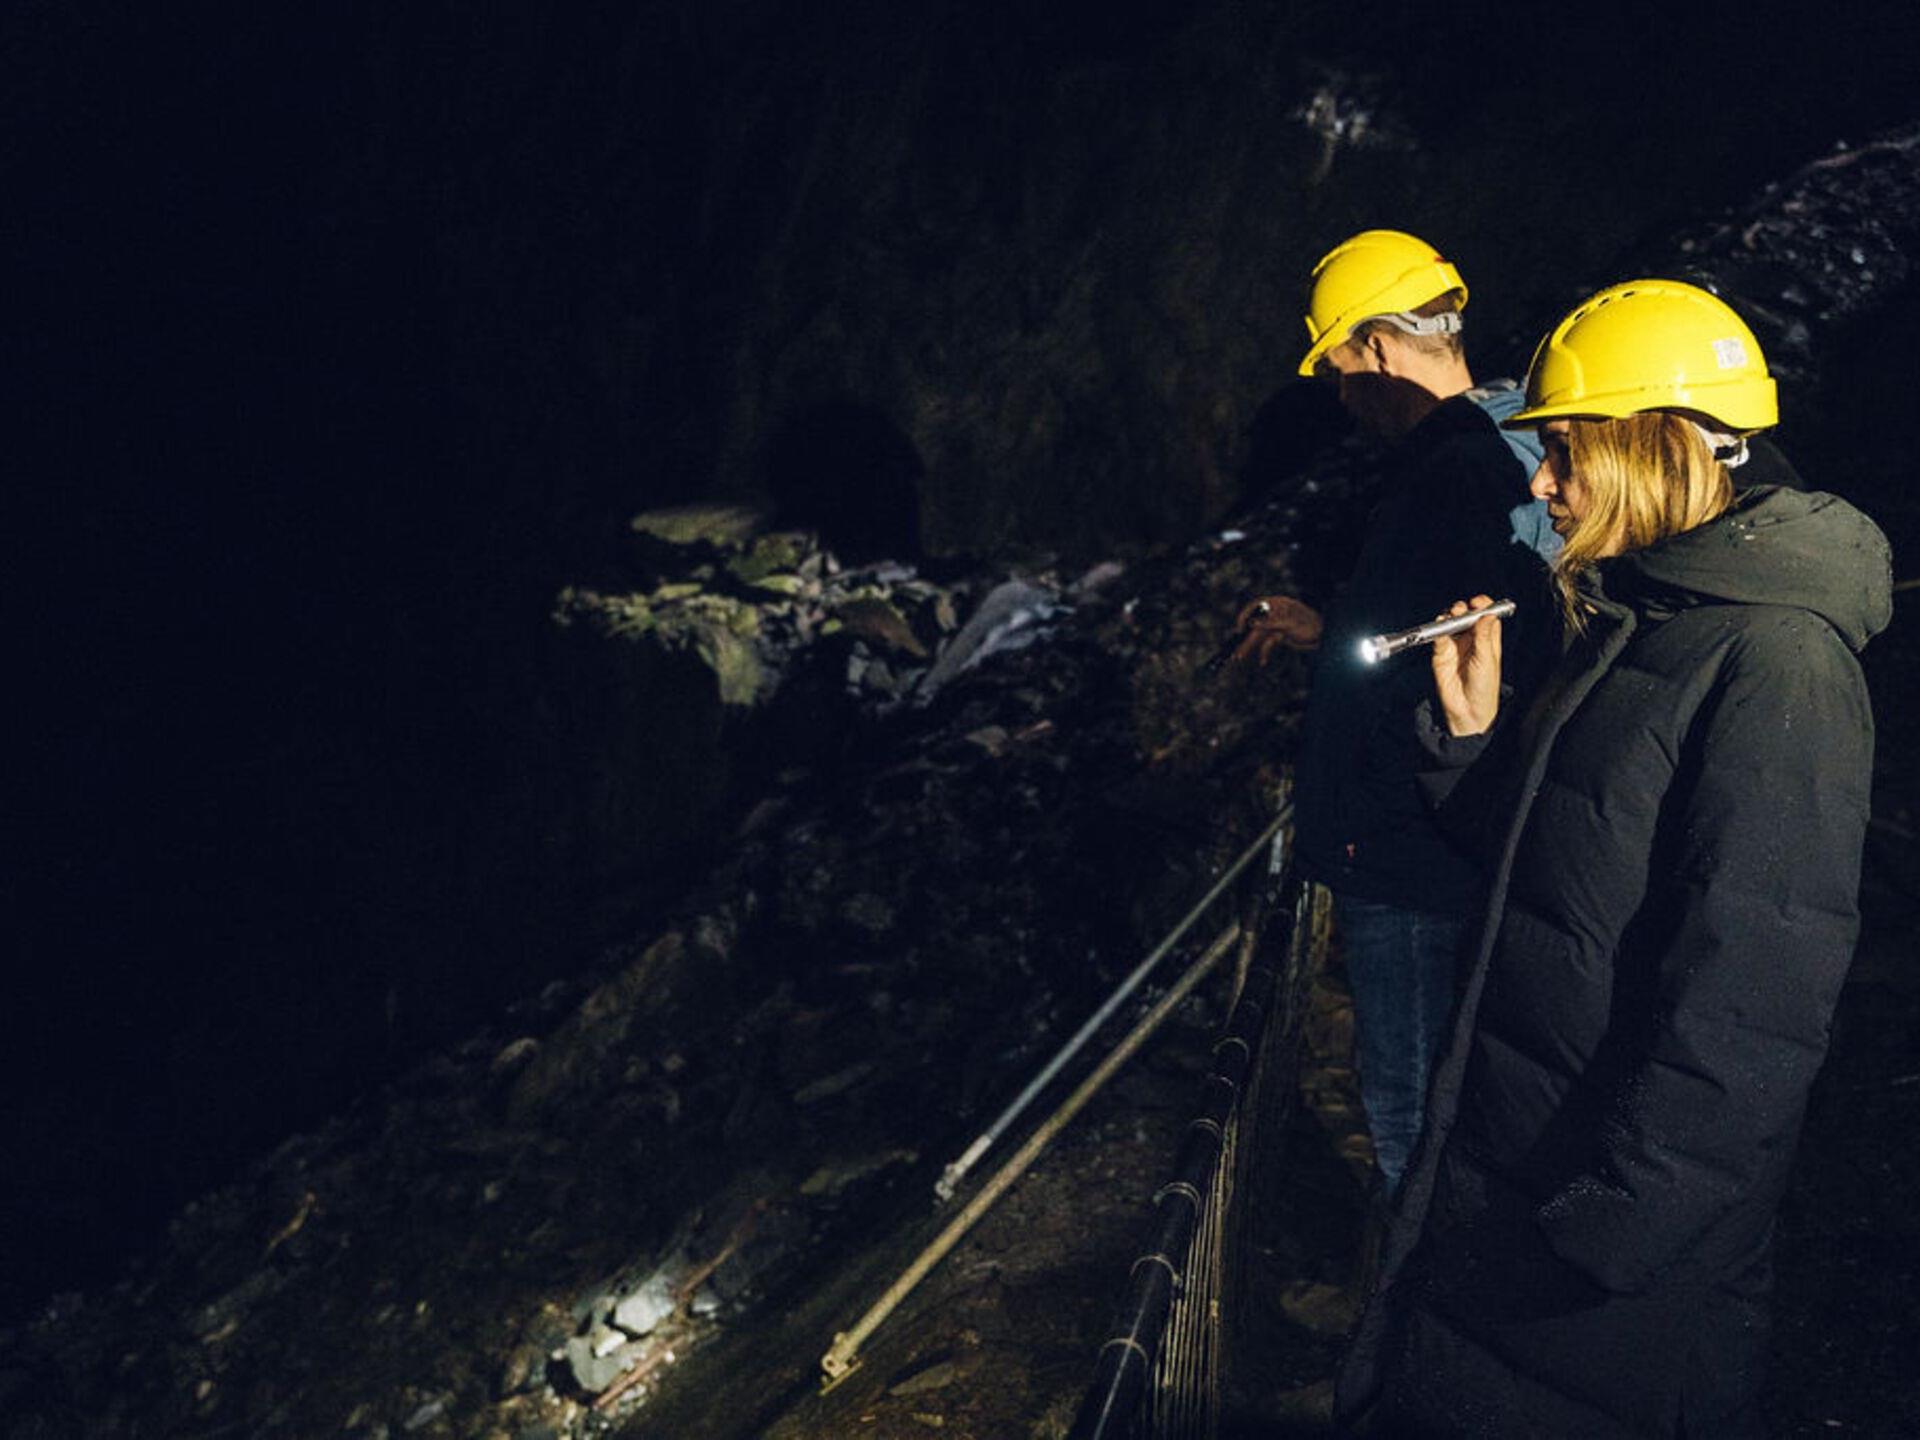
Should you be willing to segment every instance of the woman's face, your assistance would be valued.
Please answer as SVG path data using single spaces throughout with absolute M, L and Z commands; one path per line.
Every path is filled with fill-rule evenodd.
M 1569 445 L 1572 425 L 1577 422 L 1556 418 L 1545 423 L 1538 432 L 1544 448 L 1544 459 L 1531 478 L 1531 494 L 1547 501 L 1550 524 L 1564 540 L 1586 516 L 1591 502 L 1591 492 L 1572 464 Z

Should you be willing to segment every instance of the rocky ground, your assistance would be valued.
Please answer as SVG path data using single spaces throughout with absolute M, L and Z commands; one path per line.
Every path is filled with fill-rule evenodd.
M 794 676 L 765 671 L 799 711 L 824 710 L 829 774 L 796 762 L 742 826 L 733 857 L 658 935 L 606 958 L 596 978 L 556 986 L 185 1211 L 163 1250 L 107 1295 L 64 1297 L 0 1346 L 8 1435 L 562 1435 L 638 1427 L 705 1347 L 803 1305 L 816 1324 L 801 1344 L 805 1371 L 931 1207 L 931 1177 L 1044 1054 L 1258 828 L 1301 687 L 1299 666 L 1202 675 L 1241 597 L 1289 584 L 1279 509 L 1263 535 L 1229 534 L 1127 573 L 1111 565 L 1069 584 L 1045 573 L 935 586 L 894 565 L 845 572 L 801 538 L 663 541 L 671 573 L 639 597 L 568 593 L 560 613 L 615 645 L 689 642 L 733 674 L 805 650 Z M 1103 1201 L 1065 1207 L 1061 1240 L 1110 1215 L 1116 1244 L 1154 1181 L 1143 1156 L 1170 1124 L 1111 1108 L 1007 1203 L 1005 1284 L 1083 1296 L 1089 1326 L 1105 1304 L 1098 1252 L 1029 1249 L 1060 1185 L 1079 1186 L 1089 1165 L 1129 1180 Z M 731 1379 L 725 1408 L 698 1387 L 707 1433 L 752 1433 L 756 1387 L 793 1378 L 790 1352 Z M 1061 1395 L 1084 1347 L 1076 1330 L 1054 1358 Z M 1045 1279 L 1057 1263 L 1079 1276 L 1070 1286 Z
M 766 717 L 768 788 L 711 878 L 656 929 L 537 996 L 185 1210 L 161 1248 L 105 1293 L 57 1296 L 33 1322 L 0 1335 L 0 1432 L 9 1437 L 398 1437 L 1060 1435 L 1072 1413 L 1187 1112 L 1223 995 L 1206 989 L 871 1341 L 860 1370 L 826 1396 L 815 1393 L 818 1357 L 942 1221 L 930 1198 L 938 1171 L 1262 824 L 1290 748 L 1305 672 L 1289 657 L 1262 671 L 1207 668 L 1245 597 L 1293 587 L 1339 526 L 1356 452 L 1344 448 L 1224 531 L 1156 556 L 1067 576 L 1040 565 L 936 579 L 896 564 L 842 567 L 806 538 L 655 516 L 635 536 L 629 584 L 575 587 L 557 613 L 617 667 L 622 646 L 682 647 L 711 665 L 723 698 Z M 1894 628 L 1866 657 L 1882 730 L 1864 939 L 1781 1228 L 1779 1342 L 1769 1405 L 1783 1435 L 1920 1434 L 1911 1297 L 1920 1278 L 1920 1164 L 1904 1143 L 1920 1096 L 1916 722 L 1920 669 L 1904 590 Z M 1680 248 L 1767 316 L 1789 374 L 1823 398 L 1782 438 L 1809 478 L 1861 501 L 1911 555 L 1920 529 L 1896 407 L 1906 385 L 1861 338 L 1914 317 L 1902 256 L 1919 209 L 1911 140 L 1897 137 L 1811 168 Z M 1304 1107 L 1276 1134 L 1246 1266 L 1254 1281 L 1228 1392 L 1244 1432 L 1312 1433 L 1321 1416 L 1358 1232 L 1360 1143 L 1345 1065 L 1336 961 L 1321 987 Z

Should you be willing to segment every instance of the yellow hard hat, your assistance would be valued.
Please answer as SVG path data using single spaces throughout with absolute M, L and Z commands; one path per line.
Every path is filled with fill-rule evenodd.
M 1626 282 L 1599 292 L 1566 316 L 1538 345 L 1527 376 L 1524 407 L 1503 422 L 1509 428 L 1533 425 L 1558 417 L 1617 418 L 1652 410 L 1685 410 L 1707 415 L 1732 431 L 1749 432 L 1773 426 L 1778 420 L 1776 388 L 1754 333 L 1724 301 L 1704 290 L 1680 281 L 1649 279 Z
M 1348 338 L 1353 329 L 1367 319 L 1409 311 L 1453 290 L 1459 290 L 1463 307 L 1467 289 L 1455 267 L 1425 242 L 1405 232 L 1380 229 L 1358 233 L 1331 250 L 1314 267 L 1305 323 L 1312 344 L 1299 365 L 1299 375 L 1310 376 L 1323 356 Z

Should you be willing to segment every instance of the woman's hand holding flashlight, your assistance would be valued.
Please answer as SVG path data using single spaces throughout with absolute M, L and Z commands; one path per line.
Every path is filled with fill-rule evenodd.
M 1502 622 L 1497 616 L 1489 616 L 1467 629 L 1433 640 L 1431 662 L 1437 694 L 1449 733 L 1457 737 L 1477 735 L 1491 728 L 1498 713 L 1502 642 Z M 1455 601 L 1445 615 L 1460 616 L 1490 607 L 1494 601 L 1484 593 L 1466 601 Z

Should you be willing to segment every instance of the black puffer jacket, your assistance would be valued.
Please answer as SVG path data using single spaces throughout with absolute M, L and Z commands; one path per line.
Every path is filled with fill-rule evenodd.
M 1368 521 L 1353 575 L 1327 611 L 1325 633 L 1317 656 L 1298 771 L 1297 830 L 1303 868 L 1313 878 L 1361 898 L 1444 912 L 1469 913 L 1483 891 L 1474 863 L 1442 835 L 1420 794 L 1416 778 L 1422 761 L 1404 722 L 1430 685 L 1420 656 L 1369 666 L 1358 654 L 1361 639 L 1421 623 L 1458 597 L 1479 593 L 1516 598 L 1521 607 L 1507 638 L 1514 668 L 1536 679 L 1556 628 L 1548 611 L 1546 569 L 1535 553 L 1516 540 L 1509 512 L 1530 499 L 1525 472 L 1485 412 L 1464 394 L 1443 402 L 1395 446 Z
M 1436 1075 L 1426 1135 L 1389 1239 L 1381 1280 L 1341 1376 L 1340 1407 L 1349 1417 L 1379 1399 L 1382 1434 L 1422 1436 L 1623 1436 L 1743 1434 L 1765 1353 L 1770 1229 L 1856 936 L 1858 871 L 1869 800 L 1873 721 L 1855 652 L 1891 618 L 1886 539 L 1867 518 L 1834 496 L 1761 487 L 1716 521 L 1598 567 L 1591 623 L 1510 736 L 1508 764 L 1489 752 L 1460 777 L 1442 811 L 1470 812 L 1496 782 L 1506 822 L 1492 851 L 1493 896 L 1451 1049 Z M 1433 739 L 1433 752 L 1457 767 L 1483 742 Z

